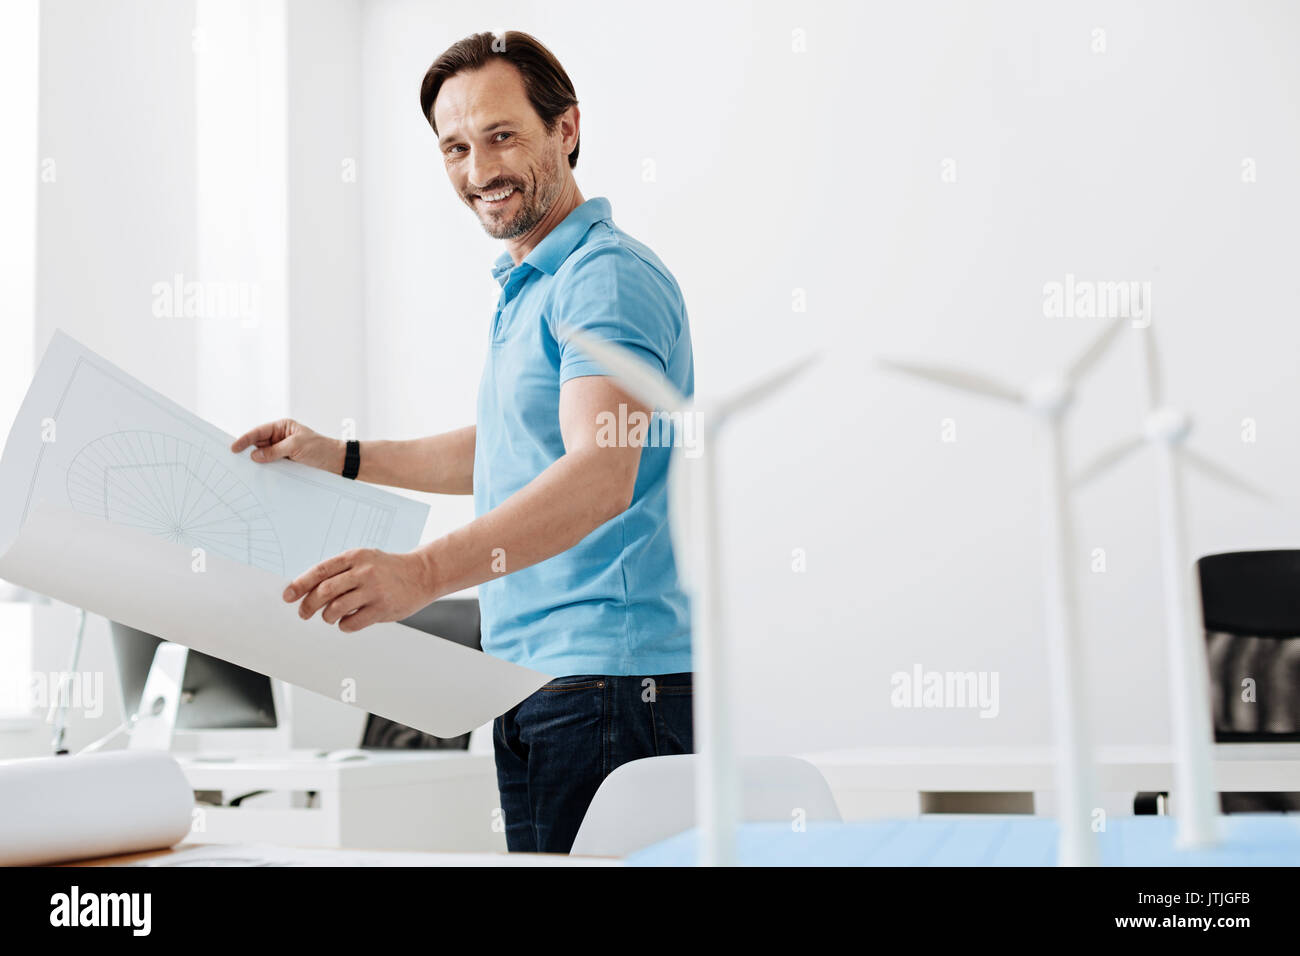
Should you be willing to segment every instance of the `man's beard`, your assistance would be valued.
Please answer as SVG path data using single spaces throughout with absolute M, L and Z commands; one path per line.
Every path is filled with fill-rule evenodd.
M 546 165 L 542 170 L 543 178 L 539 180 L 535 178 L 531 184 L 507 182 L 485 191 L 492 192 L 512 185 L 521 196 L 515 214 L 508 219 L 497 219 L 480 215 L 480 221 L 488 235 L 497 240 L 511 240 L 527 233 L 537 225 L 549 211 L 563 187 L 554 158 L 545 161 Z M 471 199 L 471 205 L 475 205 L 475 199 Z

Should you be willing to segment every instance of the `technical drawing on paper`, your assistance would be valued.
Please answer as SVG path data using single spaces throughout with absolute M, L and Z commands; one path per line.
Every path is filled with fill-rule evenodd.
M 67 471 L 67 493 L 75 510 L 125 525 L 277 573 L 284 573 L 284 558 L 275 528 L 255 495 L 224 466 L 195 445 L 158 431 L 125 431 L 108 434 L 87 444 L 78 452 Z
M 233 437 L 139 382 L 61 332 L 56 332 L 37 370 L 0 456 L 0 552 L 16 539 L 34 505 L 42 500 L 141 534 L 169 540 L 189 551 L 200 546 L 209 554 L 284 576 L 296 576 L 323 560 L 356 547 L 403 553 L 417 546 L 429 509 L 424 503 L 286 459 L 267 465 L 229 451 Z

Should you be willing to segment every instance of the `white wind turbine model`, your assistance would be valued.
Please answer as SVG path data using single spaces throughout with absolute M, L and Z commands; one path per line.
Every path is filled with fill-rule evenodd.
M 1149 323 L 1141 334 L 1148 405 L 1144 432 L 1103 451 L 1074 481 L 1075 488 L 1091 482 L 1149 442 L 1156 452 L 1166 638 L 1175 758 L 1175 813 L 1178 829 L 1177 844 L 1186 848 L 1212 845 L 1219 840 L 1217 796 L 1211 769 L 1212 726 L 1208 667 L 1203 619 L 1194 567 L 1187 548 L 1187 520 L 1184 500 L 1183 465 L 1189 466 L 1221 484 L 1267 500 L 1268 496 L 1220 465 L 1183 445 L 1193 425 L 1187 413 L 1165 405 L 1153 327 Z
M 692 416 L 699 430 L 697 448 L 689 449 L 675 438 L 670 463 L 668 491 L 671 535 L 675 557 L 691 599 L 694 688 L 694 741 L 698 759 L 695 798 L 700 837 L 700 864 L 708 866 L 727 866 L 735 863 L 735 831 L 740 809 L 740 787 L 733 747 L 729 709 L 732 703 L 722 602 L 717 514 L 717 479 L 716 446 L 720 431 L 731 416 L 754 405 L 779 389 L 813 363 L 811 355 L 768 375 L 725 400 L 700 406 L 685 396 L 666 377 L 627 350 L 577 329 L 561 330 L 560 337 L 603 366 L 623 389 L 653 409 L 668 413 L 677 435 L 683 435 L 683 423 Z
M 1034 417 L 1039 445 L 1044 529 L 1043 554 L 1046 624 L 1054 722 L 1057 741 L 1057 770 L 1060 830 L 1058 864 L 1064 866 L 1092 866 L 1099 862 L 1090 822 L 1096 804 L 1091 749 L 1086 712 L 1074 573 L 1074 540 L 1068 497 L 1063 429 L 1064 419 L 1079 381 L 1112 345 L 1125 320 L 1116 319 L 1062 373 L 1041 378 L 1022 390 L 972 371 L 880 358 L 878 363 L 891 370 L 1021 406 Z

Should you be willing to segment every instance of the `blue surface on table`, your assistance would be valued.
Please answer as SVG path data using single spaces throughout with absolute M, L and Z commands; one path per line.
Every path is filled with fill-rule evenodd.
M 809 823 L 804 831 L 794 831 L 788 822 L 742 824 L 737 834 L 737 862 L 751 866 L 1055 866 L 1057 854 L 1057 823 L 1051 818 L 999 815 L 935 816 L 910 819 L 840 823 Z M 1300 818 L 1274 814 L 1243 814 L 1220 818 L 1222 841 L 1211 849 L 1185 850 L 1175 849 L 1176 823 L 1170 816 L 1112 817 L 1097 838 L 1102 866 L 1300 866 Z M 697 857 L 697 831 L 691 830 L 635 853 L 626 860 L 630 865 L 651 866 L 693 865 Z

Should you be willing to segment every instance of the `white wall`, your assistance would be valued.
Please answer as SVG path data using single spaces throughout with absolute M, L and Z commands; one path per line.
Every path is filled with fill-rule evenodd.
M 0 127 L 5 130 L 6 148 L 0 152 L 0 207 L 5 211 L 0 220 L 0 303 L 4 303 L 0 321 L 0 426 L 6 433 L 21 403 L 32 370 L 35 297 L 36 194 L 38 183 L 38 142 L 39 10 L 36 0 L 18 0 L 4 8 L 4 29 L 0 31 L 0 88 L 6 92 L 0 99 Z M 0 731 L 15 724 L 6 718 L 23 712 L 25 697 L 21 676 L 30 670 L 32 610 L 29 606 L 0 605 Z
M 358 152 L 357 0 L 218 3 L 190 0 L 45 0 L 40 11 L 39 190 L 37 216 L 35 349 L 39 356 L 56 327 L 64 330 L 157 390 L 233 433 L 282 415 L 294 415 L 332 434 L 365 403 L 365 369 L 357 361 L 362 332 L 359 186 L 340 177 L 341 160 Z M 257 288 L 259 308 L 248 323 L 229 316 L 155 316 L 153 286 L 180 274 L 186 282 L 238 283 Z M 122 718 L 106 621 L 90 617 L 79 671 L 97 673 L 107 691 L 104 712 L 95 719 L 74 712 L 67 741 L 74 750 L 112 730 Z M 354 745 L 361 732 L 355 709 L 295 688 L 290 695 L 296 745 Z M 32 667 L 47 674 L 66 667 L 75 631 L 75 612 L 61 605 L 36 610 Z M 43 752 L 48 734 L 44 728 L 23 743 L 0 742 L 0 751 Z M 17 311 L 5 315 L 6 339 L 21 342 L 22 320 Z
M 195 397 L 196 331 L 193 321 L 153 317 L 151 286 L 179 272 L 192 276 L 196 269 L 194 78 L 192 54 L 193 4 L 122 0 L 105 5 L 75 0 L 46 0 L 41 9 L 40 98 L 40 157 L 53 176 L 42 181 L 38 203 L 36 352 L 42 354 L 54 329 L 60 328 L 136 375 L 146 375 L 154 387 L 191 408 Z
M 0 32 L 0 82 L 7 94 L 0 98 L 0 125 L 6 130 L 6 148 L 0 152 L 0 204 L 6 212 L 0 224 L 0 300 L 3 304 L 3 348 L 0 352 L 0 425 L 7 430 L 21 403 L 32 368 L 35 292 L 36 194 L 39 173 L 38 146 L 39 8 L 35 0 L 21 0 L 6 7 L 5 29 Z
M 1066 360 L 1099 330 L 1096 320 L 1044 318 L 1043 283 L 1065 278 L 1151 281 L 1170 390 L 1197 418 L 1196 445 L 1277 492 L 1279 507 L 1255 505 L 1191 479 L 1195 551 L 1294 545 L 1300 528 L 1291 476 L 1298 470 L 1295 293 L 1299 67 L 1289 52 L 1300 14 L 1287 4 L 1057 4 L 663 3 L 611 13 L 604 3 L 494 3 L 486 14 L 448 3 L 372 0 L 363 9 L 362 110 L 367 364 L 371 386 L 365 434 L 399 437 L 471 422 L 491 305 L 489 267 L 498 250 L 452 193 L 416 103 L 422 71 L 453 40 L 481 29 L 526 29 L 552 47 L 576 83 L 584 125 L 577 177 L 585 196 L 608 195 L 618 225 L 652 246 L 679 278 L 692 316 L 699 394 L 721 393 L 816 343 L 826 356 L 817 372 L 729 433 L 724 476 L 730 618 L 740 666 L 741 744 L 752 752 L 905 743 L 1047 743 L 1050 731 L 1038 580 L 1036 489 L 1027 423 L 1008 409 L 886 377 L 869 368 L 879 352 L 970 364 L 1021 382 Z M 1081 555 L 1105 547 L 1107 573 L 1080 573 L 1096 738 L 1103 744 L 1167 741 L 1150 461 L 1137 460 L 1077 498 Z M 1136 341 L 1129 335 L 1082 390 L 1070 437 L 1079 462 L 1139 424 Z M 1001 715 L 891 708 L 889 675 L 919 663 L 928 669 L 998 671 Z M 470 517 L 469 501 L 451 500 L 435 514 L 433 532 Z M 1257 443 L 1239 440 L 1244 417 L 1258 420 Z M 940 442 L 941 419 L 955 419 L 958 441 Z M 1242 183 L 1244 157 L 1257 161 L 1258 182 Z M 792 549 L 806 549 L 807 572 L 792 573 Z M 792 290 L 806 290 L 807 312 L 792 311 Z M 956 159 L 957 182 L 940 179 L 946 158 Z M 806 52 L 792 52 L 794 30 L 805 30 Z M 1104 30 L 1106 52 L 1093 53 L 1094 29 Z
M 291 0 L 287 5 L 289 132 L 289 193 L 290 409 L 322 431 L 340 436 L 345 418 L 363 428 L 366 415 L 366 384 L 360 181 L 361 99 L 360 0 Z
M 1043 283 L 1064 278 L 1151 280 L 1170 389 L 1197 417 L 1196 445 L 1276 492 L 1277 507 L 1251 504 L 1193 478 L 1193 547 L 1198 551 L 1294 545 L 1300 526 L 1290 476 L 1298 470 L 1295 300 L 1300 137 L 1293 105 L 1300 76 L 1290 50 L 1300 14 L 1284 3 L 1148 4 L 670 2 L 612 13 L 603 3 L 493 3 L 486 15 L 445 1 L 285 0 L 284 256 L 288 349 L 222 398 L 196 322 L 152 316 L 151 284 L 201 270 L 193 0 L 46 0 L 41 9 L 39 155 L 56 173 L 38 192 L 35 350 L 60 326 L 163 392 L 233 430 L 248 419 L 291 414 L 327 432 L 354 417 L 361 438 L 427 435 L 471 422 L 495 287 L 488 270 L 499 249 L 452 193 L 416 102 L 423 70 L 451 41 L 479 29 L 528 29 L 553 48 L 577 84 L 584 126 L 578 181 L 586 196 L 609 196 L 617 223 L 658 251 L 683 286 L 692 316 L 700 395 L 723 393 L 802 349 L 820 344 L 826 356 L 817 372 L 729 433 L 724 474 L 730 616 L 740 669 L 741 745 L 756 752 L 882 743 L 1045 743 L 1050 737 L 1038 581 L 1034 463 L 1026 424 L 1010 410 L 883 376 L 869 367 L 878 352 L 972 364 L 1021 382 L 1070 356 L 1098 330 L 1096 321 L 1043 317 Z M 1167 740 L 1150 463 L 1138 460 L 1077 497 L 1081 555 L 1105 547 L 1108 571 L 1080 574 L 1097 739 L 1108 744 Z M 1079 462 L 1138 425 L 1140 398 L 1130 337 L 1083 388 L 1070 436 Z M 998 671 L 1000 717 L 890 707 L 890 674 L 918 663 L 929 669 Z M 37 668 L 61 667 L 71 633 L 62 610 L 37 613 Z M 435 501 L 429 535 L 469 519 L 469 498 Z M 1239 440 L 1245 417 L 1258 421 L 1258 442 Z M 939 441 L 942 419 L 955 420 L 958 441 Z M 790 570 L 794 548 L 806 549 L 807 572 Z M 94 633 L 88 659 L 102 663 L 103 634 Z M 1256 162 L 1258 182 L 1242 183 L 1244 158 Z M 943 160 L 956 160 L 957 182 L 942 181 Z M 356 158 L 357 183 L 342 178 L 344 159 Z M 807 311 L 793 311 L 793 289 L 805 290 Z
M 108 5 L 77 0 L 46 0 L 40 10 L 39 152 L 42 174 L 37 196 L 35 347 L 38 357 L 58 327 L 182 404 L 195 407 L 198 363 L 196 325 L 192 320 L 154 317 L 152 286 L 178 273 L 192 276 L 197 269 L 193 40 L 194 4 L 120 0 Z M 108 704 L 97 720 L 74 714 L 66 741 L 74 750 L 107 733 L 121 720 L 106 622 L 91 618 L 79 670 L 100 674 Z M 76 628 L 76 611 L 61 605 L 36 609 L 32 667 L 46 675 L 66 667 Z M 46 752 L 49 727 L 43 727 L 15 752 Z

